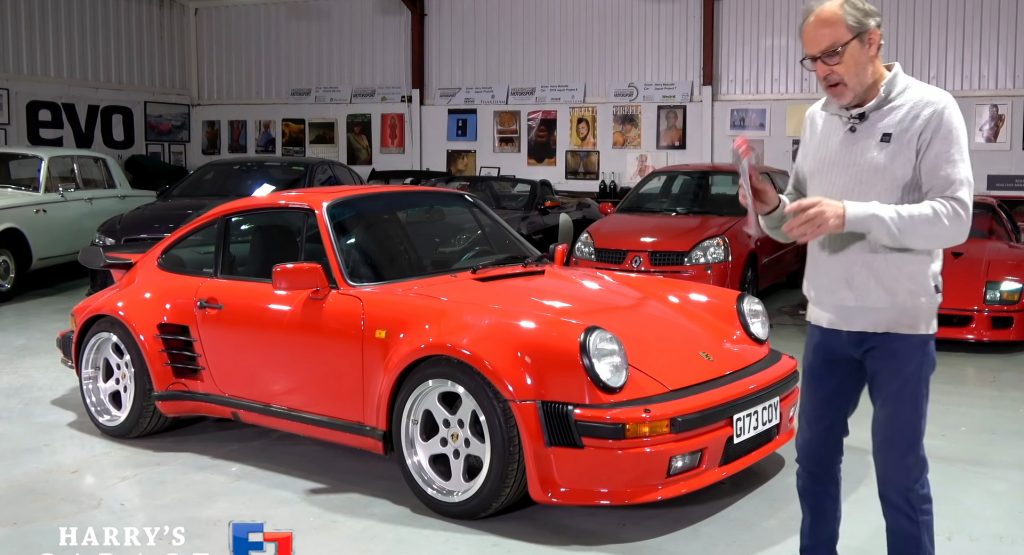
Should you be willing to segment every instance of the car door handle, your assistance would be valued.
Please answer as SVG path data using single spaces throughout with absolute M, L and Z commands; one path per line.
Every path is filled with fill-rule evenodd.
M 222 304 L 209 303 L 204 299 L 200 299 L 197 303 L 197 308 L 202 309 L 209 309 L 220 310 L 224 308 Z
M 37 208 L 33 210 L 34 214 L 46 214 L 47 212 L 47 210 L 45 209 Z
M 88 203 L 91 204 L 93 203 L 93 199 L 89 197 L 87 197 L 83 198 L 83 200 Z

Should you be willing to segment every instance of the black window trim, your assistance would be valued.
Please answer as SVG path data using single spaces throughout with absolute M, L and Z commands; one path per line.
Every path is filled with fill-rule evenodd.
M 218 218 L 216 221 L 197 228 L 191 232 L 177 240 L 163 249 L 157 259 L 157 267 L 170 274 L 207 278 L 214 278 L 219 274 L 221 257 L 220 252 L 222 243 L 221 239 L 223 232 L 223 218 Z M 214 268 L 212 274 L 204 273 L 188 272 L 171 269 L 164 265 L 163 258 L 168 252 L 195 235 L 204 231 L 212 226 L 217 228 L 215 232 L 214 255 Z

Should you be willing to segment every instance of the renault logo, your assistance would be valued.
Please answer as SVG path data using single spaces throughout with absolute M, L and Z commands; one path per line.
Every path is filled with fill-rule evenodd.
M 630 264 L 633 269 L 636 269 L 640 267 L 643 261 L 641 256 L 637 255 L 638 256 L 635 256 L 631 259 Z
M 708 361 L 712 361 L 714 360 L 712 356 L 708 353 L 703 351 L 698 354 L 703 358 Z

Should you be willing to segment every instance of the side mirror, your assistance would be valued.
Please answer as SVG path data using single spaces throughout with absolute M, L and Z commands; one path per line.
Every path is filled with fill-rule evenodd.
M 569 243 L 557 243 L 550 246 L 547 257 L 557 266 L 565 266 L 568 264 L 569 252 Z
M 307 262 L 300 263 L 289 263 L 275 265 L 272 271 L 272 284 L 275 290 L 284 291 L 304 291 L 311 290 L 311 298 L 319 300 L 325 298 L 330 288 L 324 268 L 320 264 Z
M 606 216 L 612 214 L 615 210 L 615 205 L 610 202 L 603 202 L 599 204 L 599 210 L 601 214 Z

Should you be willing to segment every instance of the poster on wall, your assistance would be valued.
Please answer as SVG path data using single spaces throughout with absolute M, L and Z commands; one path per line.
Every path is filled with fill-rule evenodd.
M 219 155 L 221 151 L 220 141 L 221 135 L 221 131 L 220 120 L 202 120 L 202 127 L 203 131 L 201 145 L 201 151 L 203 155 Z
M 477 141 L 477 109 L 449 109 L 447 123 L 447 141 Z
M 10 125 L 10 93 L 8 88 L 0 88 L 0 125 Z
M 668 152 L 648 151 L 632 152 L 626 155 L 626 170 L 624 176 L 623 183 L 629 185 L 634 185 L 650 173 L 656 169 L 667 165 L 668 156 Z
M 973 133 L 972 150 L 1010 150 L 1010 139 L 1011 103 L 1006 100 L 975 105 L 975 120 Z
M 7 130 L 2 128 L 0 128 L 0 146 L 6 146 L 8 145 L 7 136 Z
M 446 166 L 447 170 L 451 175 L 458 176 L 469 176 L 476 175 L 476 150 L 456 150 L 448 149 L 446 155 Z
M 308 155 L 311 156 L 335 160 L 340 160 L 340 148 L 338 143 L 337 130 L 337 120 L 330 118 L 328 119 L 310 119 L 308 122 Z
M 787 106 L 786 113 L 786 134 L 790 137 L 797 137 L 801 136 L 805 116 L 807 111 L 811 106 L 811 104 L 795 104 Z
M 763 136 L 769 136 L 769 122 L 770 112 L 768 106 L 750 106 L 748 107 L 729 108 L 728 135 Z
M 281 155 L 301 157 L 306 155 L 306 123 L 305 119 L 293 118 L 282 119 L 281 130 Z
M 228 120 L 228 153 L 236 154 L 247 152 L 247 120 Z
M 537 110 L 528 112 L 527 119 L 527 166 L 555 166 L 557 162 L 557 110 Z
M 256 136 L 255 153 L 260 154 L 276 154 L 277 143 L 275 133 L 274 135 L 276 120 L 256 120 L 255 124 Z
M 186 159 L 186 144 L 170 144 L 168 150 L 168 163 L 172 165 L 178 166 L 183 168 L 187 168 Z
M 185 104 L 154 102 L 145 102 L 144 109 L 146 142 L 190 142 L 190 106 Z
M 519 153 L 521 150 L 521 112 L 518 110 L 499 110 L 494 112 L 494 147 L 493 151 L 496 153 Z
M 361 114 L 350 114 L 346 117 L 347 149 L 347 165 L 369 165 L 373 163 L 372 154 L 371 115 L 367 113 Z
M 380 153 L 385 154 L 405 154 L 405 122 L 404 113 L 381 113 Z
M 666 150 L 680 150 L 686 148 L 686 105 L 659 105 L 657 109 L 657 134 L 658 140 L 656 148 Z
M 570 139 L 570 143 L 573 148 L 593 149 L 597 147 L 596 136 L 597 131 L 596 124 L 597 111 L 595 106 L 576 106 L 570 108 L 570 122 L 571 128 Z
M 600 170 L 600 151 L 596 150 L 566 150 L 565 155 L 565 178 L 568 180 L 597 180 Z
M 638 149 L 642 147 L 641 132 L 641 118 L 642 110 L 641 105 L 612 105 L 612 149 Z
M 158 143 L 146 143 L 146 155 L 151 158 L 164 162 L 165 160 L 165 145 Z

